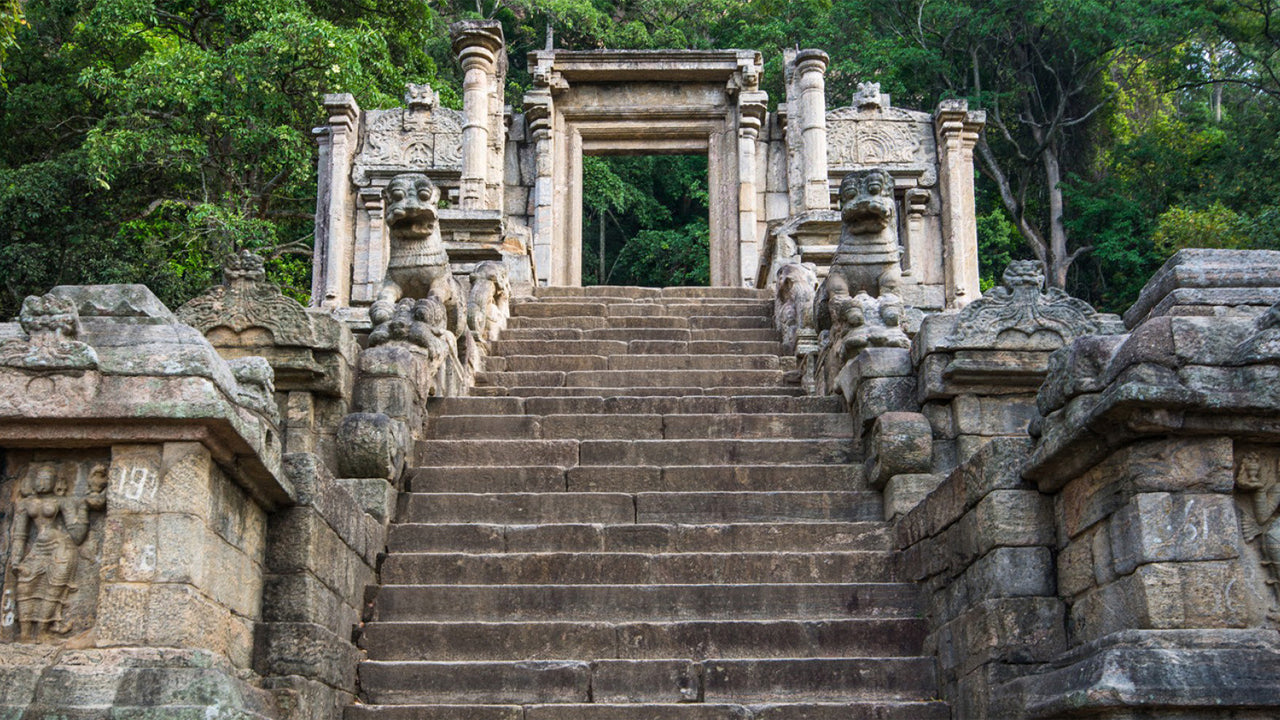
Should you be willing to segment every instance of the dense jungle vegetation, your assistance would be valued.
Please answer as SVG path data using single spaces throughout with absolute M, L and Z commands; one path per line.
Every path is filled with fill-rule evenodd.
M 964 97 L 988 111 L 989 124 L 978 148 L 979 231 L 984 273 L 989 282 L 1011 257 L 1038 257 L 1046 262 L 1052 282 L 1109 310 L 1123 309 L 1162 260 L 1180 247 L 1280 248 L 1280 0 L 435 0 L 0 0 L 0 311 L 11 316 L 23 296 L 62 283 L 143 282 L 173 307 L 217 280 L 221 258 L 235 247 L 253 247 L 271 257 L 271 274 L 300 298 L 307 294 L 315 187 L 313 127 L 322 121 L 320 98 L 324 92 L 352 92 L 364 108 L 395 106 L 406 81 L 431 82 L 447 105 L 459 107 L 459 72 L 450 55 L 447 23 L 479 16 L 501 20 L 510 46 L 509 100 L 517 107 L 528 80 L 524 54 L 552 40 L 559 48 L 740 47 L 761 49 L 767 62 L 765 86 L 775 101 L 782 97 L 782 48 L 819 47 L 829 51 L 828 104 L 848 105 L 858 81 L 878 80 L 899 106 L 931 109 L 941 97 Z M 586 212 L 630 227 L 639 242 L 620 263 L 615 246 L 603 274 L 612 281 L 696 280 L 697 266 L 668 258 L 698 241 L 705 227 L 670 208 L 700 203 L 696 162 L 640 158 L 623 164 L 595 163 Z

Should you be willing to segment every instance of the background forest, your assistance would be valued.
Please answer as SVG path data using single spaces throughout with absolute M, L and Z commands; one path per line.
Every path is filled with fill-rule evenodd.
M 1125 308 L 1154 268 L 1179 247 L 1280 247 L 1280 0 L 473 0 L 462 2 L 403 0 L 0 0 L 0 314 L 13 315 L 22 296 L 62 283 L 143 282 L 173 307 L 217 280 L 221 258 L 236 247 L 252 247 L 270 257 L 270 274 L 302 300 L 308 291 L 315 188 L 313 127 L 322 121 L 322 93 L 352 92 L 364 108 L 396 106 L 405 81 L 433 83 L 447 106 L 459 107 L 459 76 L 448 46 L 447 23 L 480 16 L 501 20 L 511 49 L 508 100 L 517 109 L 528 80 L 524 54 L 552 40 L 560 48 L 739 47 L 760 49 L 766 60 L 765 88 L 775 102 L 782 97 L 782 48 L 819 47 L 829 51 L 828 105 L 847 105 L 858 81 L 878 80 L 897 105 L 929 110 L 943 97 L 964 97 L 988 111 L 989 125 L 978 147 L 979 237 L 987 283 L 1015 256 L 1044 259 L 1052 282 L 1111 311 Z M 588 164 L 584 266 L 595 281 L 673 284 L 698 281 L 698 242 L 705 243 L 705 160 L 650 157 Z M 613 249 L 601 255 L 590 250 L 603 225 Z

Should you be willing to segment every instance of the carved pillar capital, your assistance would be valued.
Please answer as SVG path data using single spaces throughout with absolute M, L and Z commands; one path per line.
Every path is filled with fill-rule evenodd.
M 967 101 L 962 99 L 948 99 L 940 102 L 934 116 L 935 132 L 939 143 L 945 143 L 949 146 L 970 152 L 976 143 L 985 124 L 985 110 L 969 110 Z
M 796 56 L 796 69 L 803 87 L 805 83 L 822 82 L 829 63 L 829 56 L 825 51 L 818 49 L 806 49 L 799 52 Z
M 345 93 L 325 94 L 323 104 L 328 116 L 328 123 L 332 131 L 352 131 L 356 126 L 360 113 L 360 109 L 353 95 Z
M 493 70 L 498 54 L 506 45 L 500 21 L 462 21 L 451 24 L 449 29 L 452 40 L 452 47 L 464 70 L 477 63 L 483 63 L 482 69 L 489 73 Z

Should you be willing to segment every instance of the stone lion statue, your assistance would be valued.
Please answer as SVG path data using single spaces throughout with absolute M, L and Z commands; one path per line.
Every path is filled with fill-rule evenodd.
M 370 320 L 376 326 L 391 320 L 398 301 L 406 297 L 419 299 L 432 298 L 443 304 L 448 311 L 451 330 L 465 320 L 459 301 L 460 292 L 450 271 L 449 260 L 440 235 L 436 206 L 439 200 L 439 190 L 427 176 L 419 173 L 405 173 L 394 177 L 383 191 L 386 221 L 390 235 L 390 254 L 385 280 L 370 311 Z
M 819 329 L 828 329 L 833 321 L 827 302 L 838 300 L 838 304 L 860 292 L 874 297 L 887 292 L 895 292 L 901 279 L 900 250 L 898 243 L 895 199 L 893 195 L 894 183 L 890 174 L 880 168 L 848 173 L 841 182 L 839 197 L 839 207 L 843 224 L 838 246 L 815 313 Z

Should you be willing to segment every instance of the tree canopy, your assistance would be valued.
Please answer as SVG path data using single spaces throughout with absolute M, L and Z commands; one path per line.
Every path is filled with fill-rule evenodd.
M 430 82 L 457 108 L 460 77 L 451 56 L 447 23 L 482 16 L 501 21 L 510 47 L 508 101 L 517 107 L 529 81 L 525 53 L 551 44 L 559 48 L 743 47 L 760 49 L 766 60 L 765 90 L 782 98 L 782 49 L 820 46 L 832 56 L 827 81 L 829 107 L 847 104 L 858 81 L 875 80 L 901 105 L 929 109 L 942 97 L 963 97 L 988 111 L 989 124 L 978 148 L 979 237 L 984 276 L 989 282 L 1012 257 L 1044 259 L 1053 282 L 1109 310 L 1124 309 L 1153 269 L 1176 249 L 1191 246 L 1280 248 L 1277 160 L 1280 152 L 1280 0 L 440 0 L 0 0 L 0 266 L 5 285 L 0 308 L 11 316 L 24 295 L 61 283 L 146 282 L 169 304 L 180 303 L 214 281 L 221 257 L 234 248 L 253 247 L 268 256 L 271 276 L 300 298 L 308 292 L 316 152 L 310 129 L 323 121 L 320 99 L 325 92 L 352 92 L 363 107 L 393 107 L 405 82 Z M 586 171 L 608 194 L 587 193 L 587 270 L 599 281 L 671 284 L 697 281 L 706 216 L 696 160 L 657 157 L 591 161 Z M 606 229 L 605 253 L 590 248 L 601 226 Z

